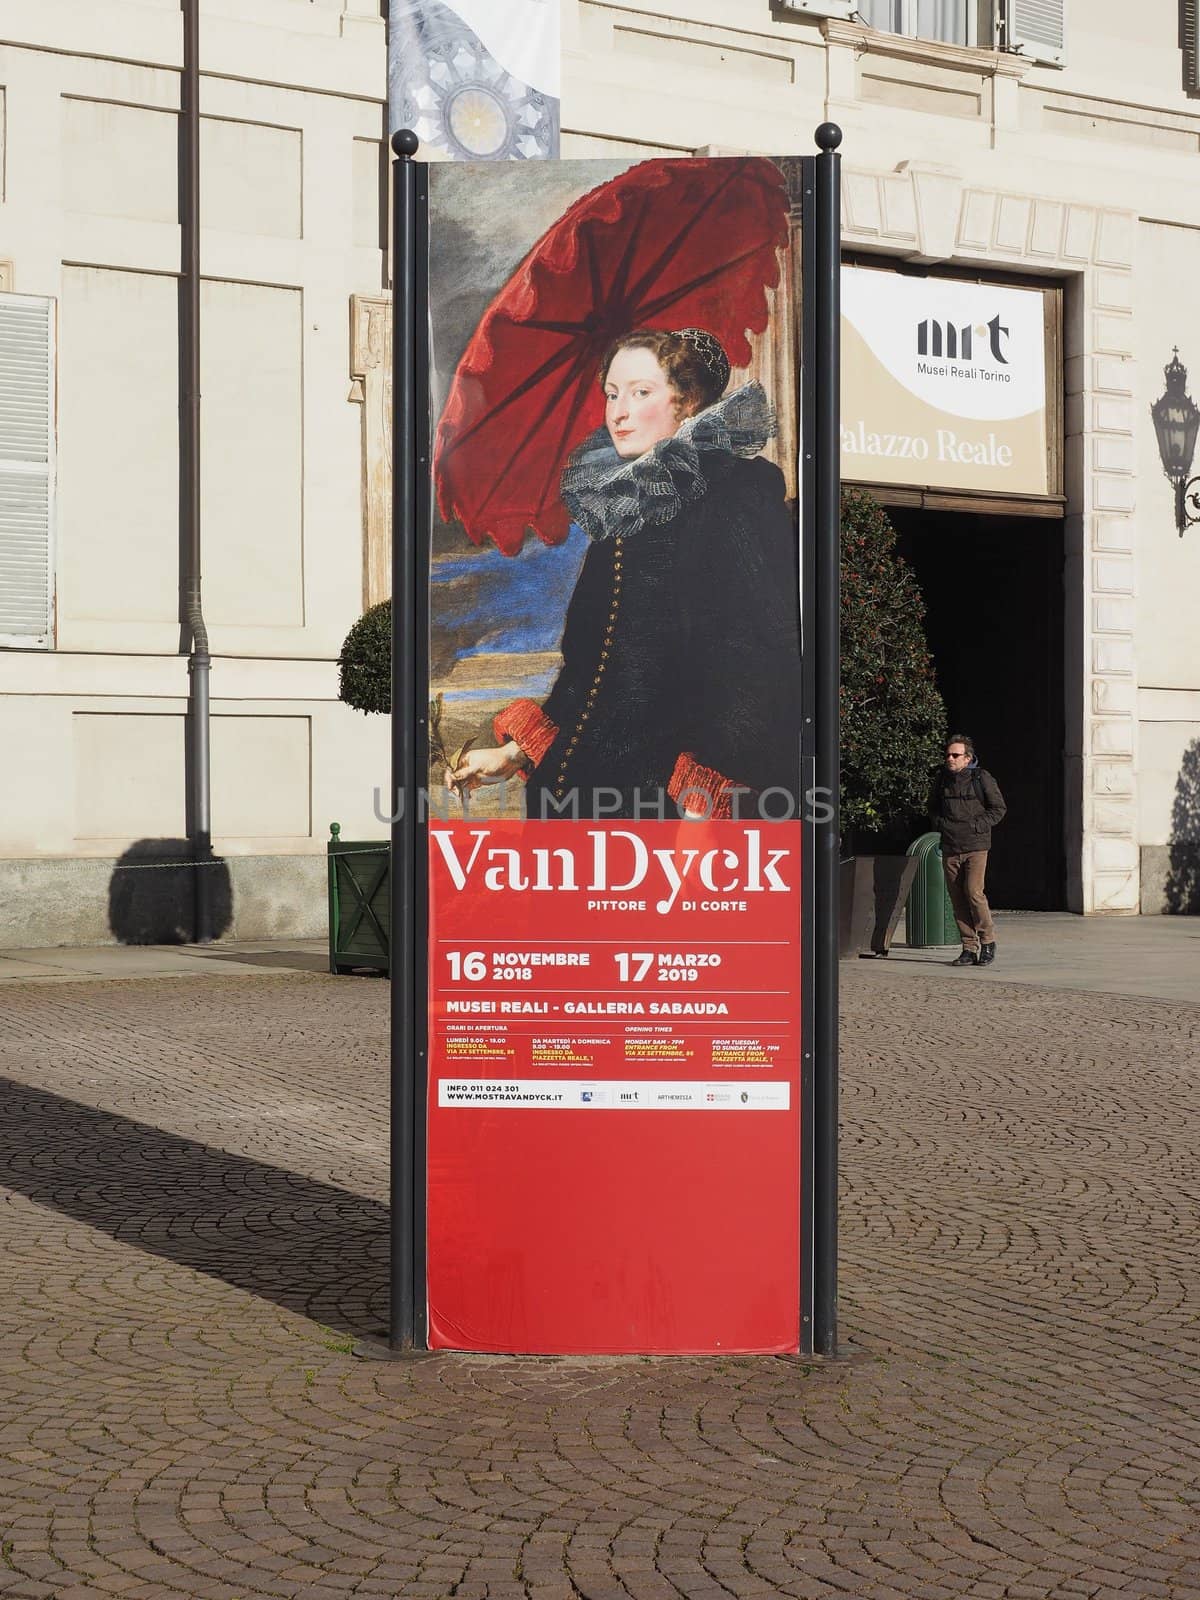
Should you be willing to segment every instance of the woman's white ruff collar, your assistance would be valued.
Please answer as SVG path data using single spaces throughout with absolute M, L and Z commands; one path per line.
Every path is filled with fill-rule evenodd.
M 572 518 L 593 541 L 634 535 L 645 526 L 662 525 L 676 517 L 685 505 L 702 497 L 713 478 L 721 476 L 733 457 L 753 458 L 776 433 L 776 417 L 760 383 L 752 382 L 730 393 L 682 423 L 674 435 L 655 444 L 648 452 L 630 461 L 619 456 L 606 427 L 599 428 L 571 453 L 561 478 L 561 496 Z

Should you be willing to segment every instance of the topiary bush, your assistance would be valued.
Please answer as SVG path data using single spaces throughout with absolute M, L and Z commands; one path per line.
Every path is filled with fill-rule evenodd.
M 885 512 L 866 493 L 847 489 L 841 500 L 841 820 L 844 837 L 852 841 L 855 832 L 899 836 L 910 831 L 924 810 L 932 771 L 940 761 L 946 729 L 945 707 L 937 685 L 924 629 L 925 605 L 914 573 L 896 550 L 896 534 Z
M 339 658 L 339 699 L 363 713 L 391 713 L 391 600 L 373 606 L 353 624 L 346 637 Z

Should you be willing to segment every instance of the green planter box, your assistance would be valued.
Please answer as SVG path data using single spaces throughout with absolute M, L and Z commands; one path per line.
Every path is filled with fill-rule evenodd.
M 327 845 L 329 914 L 329 971 L 336 974 L 365 969 L 388 973 L 390 950 L 390 854 L 388 841 L 347 841 L 340 838 L 340 824 L 330 825 L 331 837 Z

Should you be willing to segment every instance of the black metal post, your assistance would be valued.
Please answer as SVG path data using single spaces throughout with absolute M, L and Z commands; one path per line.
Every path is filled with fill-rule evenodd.
M 389 1345 L 395 1352 L 419 1349 L 416 1261 L 417 1231 L 415 1082 L 416 1078 L 415 1009 L 425 998 L 416 994 L 417 800 L 418 728 L 414 717 L 417 704 L 417 430 L 416 343 L 417 298 L 416 135 L 407 129 L 393 134 L 392 340 L 393 344 L 392 627 L 392 800 L 390 904 L 390 1092 L 391 1096 L 390 1293 Z
M 817 301 L 815 271 L 815 156 L 800 159 L 800 318 L 796 362 L 799 385 L 799 452 L 801 691 L 802 890 L 800 931 L 802 1032 L 800 1144 L 800 1355 L 813 1354 L 813 1220 L 814 1128 L 813 1106 L 816 926 L 814 892 L 818 825 L 816 821 L 815 694 L 813 597 L 815 593 L 815 423 L 817 383 L 815 354 Z
M 834 123 L 818 126 L 814 138 L 822 153 L 815 160 L 813 288 L 815 292 L 815 413 L 813 418 L 815 566 L 815 779 L 819 796 L 833 811 L 829 820 L 815 829 L 814 890 L 815 897 L 813 1139 L 813 1349 L 831 1357 L 837 1350 L 838 1085 L 840 776 L 840 158 L 836 153 L 843 134 Z
M 193 865 L 193 942 L 210 943 L 214 935 L 211 907 L 210 654 L 202 607 L 200 312 L 199 0 L 183 0 L 183 48 L 180 103 L 181 268 L 179 302 L 180 372 L 180 506 L 182 522 L 181 608 L 188 648 L 189 697 L 187 721 L 187 815 Z

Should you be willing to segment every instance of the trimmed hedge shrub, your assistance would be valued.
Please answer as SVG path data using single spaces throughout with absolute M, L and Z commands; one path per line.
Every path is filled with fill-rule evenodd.
M 925 605 L 914 573 L 896 550 L 896 533 L 882 508 L 862 491 L 848 490 L 843 494 L 841 521 L 841 818 L 843 834 L 908 832 L 923 812 L 933 769 L 939 764 L 946 729 L 944 704 L 937 685 L 924 629 Z
M 391 713 L 391 600 L 373 606 L 355 622 L 347 634 L 339 658 L 339 699 L 354 708 L 365 713 Z

